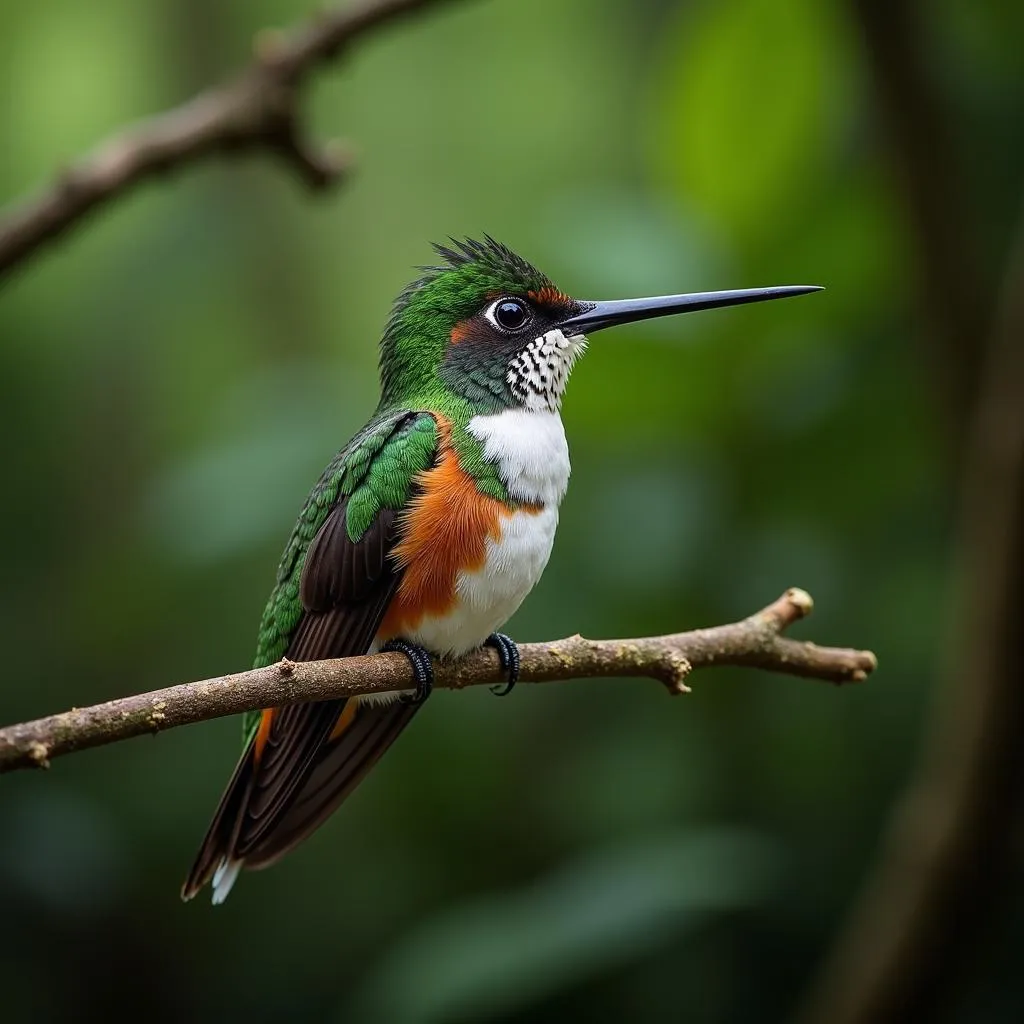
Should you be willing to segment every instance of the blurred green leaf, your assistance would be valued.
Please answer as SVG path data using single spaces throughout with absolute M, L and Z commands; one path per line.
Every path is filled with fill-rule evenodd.
M 824 6 L 814 0 L 736 0 L 730 3 L 706 4 L 694 12 L 687 7 L 668 37 L 653 104 L 652 147 L 658 175 L 687 208 L 696 207 L 742 238 L 760 234 L 783 219 L 787 205 L 806 188 L 821 160 L 822 136 L 827 134 L 825 92 L 836 84 Z
M 574 188 L 552 197 L 541 219 L 551 251 L 565 266 L 565 286 L 575 294 L 596 298 L 668 293 L 717 287 L 724 278 L 728 252 L 709 222 L 695 214 L 683 215 L 665 199 L 640 193 L 625 186 L 614 188 Z M 673 323 L 660 319 L 644 325 L 644 331 L 665 337 L 677 337 L 692 325 L 692 318 L 682 318 Z
M 154 477 L 140 509 L 144 528 L 171 557 L 202 563 L 235 556 L 246 549 L 276 536 L 282 545 L 304 497 L 334 449 L 339 447 L 336 406 L 345 386 L 332 382 L 322 366 L 298 364 L 276 366 L 273 373 L 253 372 L 225 390 L 216 413 L 225 431 L 219 443 L 210 443 L 169 466 Z M 296 400 L 281 401 L 281 395 L 295 396 Z
M 44 792 L 10 801 L 5 814 L 5 842 L 0 848 L 0 889 L 6 881 L 17 887 L 25 897 L 62 913 L 89 915 L 113 903 L 137 882 L 136 866 L 127 855 L 122 831 L 109 808 L 70 789 L 51 786 Z
M 622 963 L 703 924 L 713 914 L 748 906 L 766 897 L 776 868 L 776 853 L 763 837 L 742 831 L 688 829 L 590 853 L 524 890 L 499 896 L 484 897 L 431 918 L 411 932 L 376 966 L 339 1019 L 410 1024 L 482 1019 L 511 1012 Z

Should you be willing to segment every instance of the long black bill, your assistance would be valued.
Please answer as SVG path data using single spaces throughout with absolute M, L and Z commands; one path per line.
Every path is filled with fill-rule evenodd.
M 820 286 L 784 286 L 694 293 L 677 295 L 593 302 L 582 301 L 583 311 L 563 322 L 560 326 L 564 332 L 567 328 L 582 334 L 614 326 L 662 316 L 757 302 L 801 295 L 823 290 Z

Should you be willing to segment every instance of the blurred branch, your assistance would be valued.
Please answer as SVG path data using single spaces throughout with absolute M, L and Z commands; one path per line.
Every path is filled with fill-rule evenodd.
M 951 432 L 958 443 L 962 438 L 975 395 L 983 339 L 990 331 L 990 314 L 985 305 L 992 297 L 983 284 L 981 267 L 976 259 L 978 248 L 959 158 L 951 136 L 949 118 L 931 73 L 927 48 L 929 21 L 921 15 L 919 0 L 849 0 L 853 16 L 863 38 L 865 55 L 916 249 L 918 305 L 922 320 L 927 324 L 928 366 L 936 375 Z
M 979 917 L 992 908 L 1001 887 L 1020 800 L 1023 759 L 1024 692 L 1019 670 L 1024 661 L 1024 410 L 1024 213 L 1004 286 L 1003 299 L 983 373 L 976 414 L 968 438 L 963 485 L 959 544 L 961 593 L 954 618 L 957 648 L 951 656 L 948 684 L 936 706 L 917 773 L 898 804 L 881 857 L 809 1003 L 804 1020 L 832 1024 L 890 1024 L 931 1019 L 948 994 L 947 984 L 975 940 Z
M 338 58 L 349 43 L 394 18 L 450 0 L 359 0 L 351 6 L 322 14 L 290 32 L 264 32 L 256 38 L 254 63 L 232 80 L 199 94 L 183 105 L 143 121 L 103 142 L 96 150 L 63 172 L 49 188 L 0 212 L 0 278 L 99 207 L 128 192 L 143 180 L 217 153 L 230 155 L 261 149 L 281 157 L 311 189 L 322 189 L 339 182 L 352 161 L 340 143 L 315 144 L 304 135 L 298 101 L 299 90 L 314 70 Z
M 945 366 L 960 438 L 964 438 L 958 541 L 958 597 L 944 689 L 936 703 L 917 770 L 896 807 L 880 857 L 809 998 L 801 1019 L 811 1024 L 882 1024 L 933 1019 L 949 996 L 949 985 L 976 939 L 979 922 L 999 896 L 1019 805 L 1024 758 L 1024 691 L 1019 682 L 1024 656 L 1024 413 L 1024 211 L 1008 261 L 996 316 L 981 307 L 974 239 L 968 236 L 964 190 L 954 187 L 941 98 L 926 75 L 921 47 L 925 24 L 912 3 L 851 0 L 864 31 L 882 108 L 890 123 L 893 147 L 904 170 L 902 185 L 916 230 L 923 305 L 930 310 L 933 345 Z
M 317 662 L 282 662 L 263 668 L 167 688 L 0 729 L 0 772 L 47 765 L 53 757 L 187 724 L 266 707 L 412 688 L 414 681 L 407 657 L 389 653 Z M 673 695 L 690 691 L 685 682 L 692 670 L 718 665 L 747 666 L 836 683 L 861 682 L 877 667 L 872 652 L 824 647 L 783 637 L 786 629 L 813 609 L 809 594 L 793 588 L 768 607 L 740 622 L 664 636 L 627 640 L 589 640 L 576 636 L 552 642 L 520 645 L 522 683 L 601 677 L 648 677 L 661 681 Z M 505 681 L 496 653 L 489 648 L 452 660 L 435 659 L 435 686 L 454 689 Z

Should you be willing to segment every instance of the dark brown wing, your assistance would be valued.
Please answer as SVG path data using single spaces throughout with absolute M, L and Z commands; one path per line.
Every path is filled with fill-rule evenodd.
M 245 865 L 251 869 L 263 868 L 277 861 L 323 824 L 359 783 L 405 727 L 421 705 L 394 703 L 386 705 L 362 705 L 357 708 L 351 722 L 324 747 L 298 793 L 271 830 L 244 852 Z
M 305 610 L 285 656 L 294 661 L 307 661 L 361 654 L 368 650 L 400 578 L 387 556 L 395 542 L 395 512 L 383 509 L 357 544 L 350 541 L 345 524 L 347 499 L 336 506 L 310 545 L 300 580 L 300 599 Z M 267 737 L 257 753 L 255 778 L 234 845 L 235 856 L 245 857 L 273 827 L 308 774 L 341 715 L 347 701 L 341 700 L 287 706 L 274 712 Z
M 347 716 L 348 725 L 332 737 L 346 708 L 346 699 L 297 705 L 266 711 L 260 729 L 244 753 L 225 792 L 181 894 L 188 899 L 210 879 L 221 862 L 245 861 L 247 866 L 262 866 L 279 856 L 320 825 L 354 787 L 409 720 L 416 708 L 403 704 L 366 706 Z M 357 543 L 350 539 L 345 524 L 348 499 L 343 497 L 334 508 L 309 546 L 299 586 L 304 611 L 285 655 L 292 660 L 305 661 L 363 654 L 369 649 L 401 577 L 388 556 L 397 541 L 397 514 L 384 508 Z

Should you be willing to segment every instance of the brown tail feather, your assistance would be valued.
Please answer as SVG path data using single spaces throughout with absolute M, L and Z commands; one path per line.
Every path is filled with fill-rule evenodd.
M 252 870 L 270 866 L 318 829 L 351 793 L 403 730 L 420 706 L 396 702 L 387 705 L 361 703 L 350 725 L 338 736 L 325 745 L 315 766 L 289 806 L 272 828 L 251 845 L 239 842 L 238 855 L 244 858 L 246 868 Z
M 218 865 L 232 850 L 254 779 L 254 769 L 253 743 L 250 742 L 244 751 L 225 789 L 195 860 L 182 886 L 181 896 L 186 902 L 194 897 L 212 877 Z
M 261 760 L 255 756 L 253 742 L 246 748 L 226 788 L 180 894 L 188 901 L 212 879 L 222 862 L 231 861 L 249 870 L 261 869 L 277 861 L 320 827 L 360 782 L 410 721 L 420 705 L 396 702 L 389 704 L 361 704 L 346 729 L 325 743 L 301 783 L 271 817 L 251 815 L 253 801 L 258 795 L 256 783 Z

